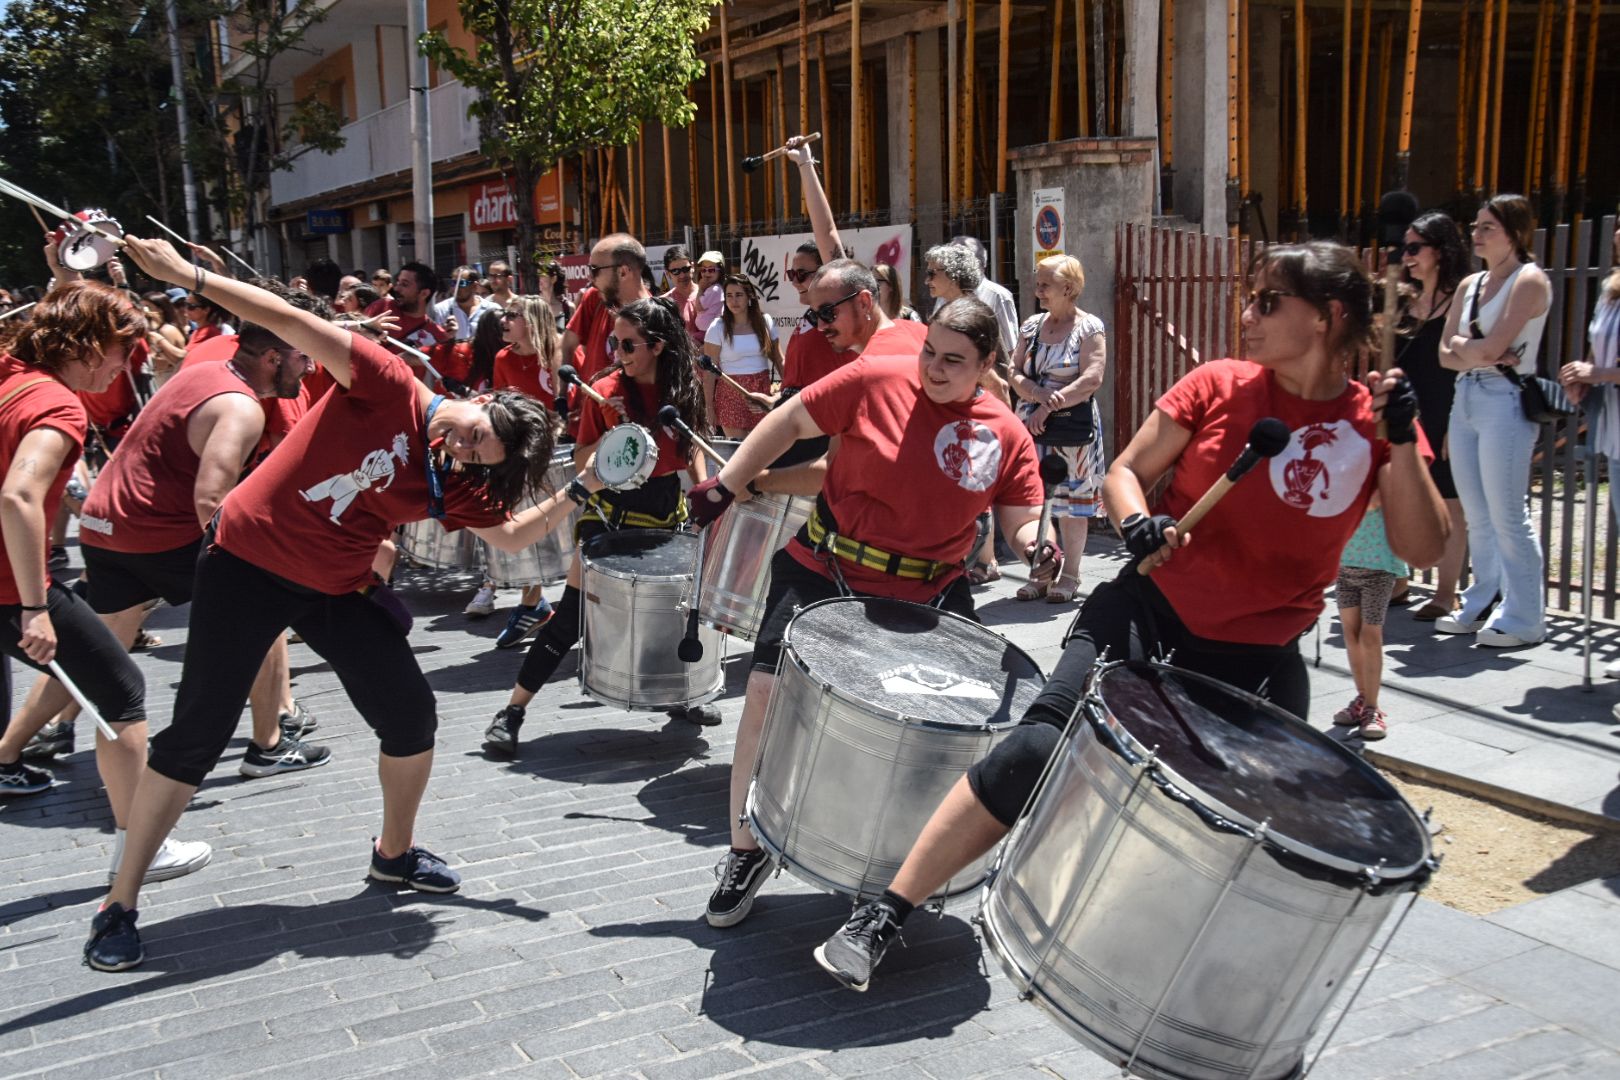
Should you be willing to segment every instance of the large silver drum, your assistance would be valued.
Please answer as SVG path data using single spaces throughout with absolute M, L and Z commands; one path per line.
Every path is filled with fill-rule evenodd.
M 816 502 L 812 498 L 778 495 L 767 495 L 734 504 L 706 530 L 698 608 L 701 621 L 712 628 L 752 641 L 756 636 L 763 618 L 771 579 L 770 570 L 773 557 L 792 538 L 806 522 Z
M 858 898 L 874 898 L 887 887 L 929 817 L 960 777 L 1016 725 L 1044 682 L 1038 666 L 1025 652 L 971 620 L 929 607 L 893 600 L 856 597 L 824 600 L 800 610 L 788 628 L 747 802 L 748 823 L 763 847 L 795 875 L 820 888 Z M 940 899 L 973 889 L 984 880 L 989 855 L 965 868 L 941 889 Z
M 574 506 L 564 522 L 534 544 L 516 553 L 506 552 L 487 543 L 483 544 L 486 577 L 498 587 L 524 587 L 537 584 L 552 584 L 565 579 L 571 564 L 573 551 L 573 528 L 581 510 Z M 575 476 L 572 446 L 555 450 L 546 479 L 546 497 L 563 490 Z M 524 503 L 519 512 L 537 504 L 533 499 Z
M 461 570 L 477 568 L 482 563 L 481 552 L 482 543 L 467 529 L 447 531 L 439 521 L 429 518 L 402 526 L 397 541 L 401 554 L 412 563 L 425 568 L 448 570 Z
M 602 703 L 629 709 L 658 709 L 703 703 L 717 696 L 723 688 L 724 639 L 712 630 L 698 628 L 704 656 L 698 663 L 685 663 L 678 657 L 678 646 L 686 631 L 697 536 L 658 530 L 623 530 L 601 533 L 587 540 L 581 548 L 583 603 L 581 607 L 582 639 L 581 688 Z
M 1098 668 L 1072 738 L 1061 746 L 1030 812 L 1009 839 L 980 914 L 987 940 L 1014 983 L 1084 1044 L 1136 1075 L 1173 1080 L 1275 1080 L 1299 1075 L 1307 1042 L 1394 904 L 1424 885 L 1433 870 L 1426 827 L 1397 792 L 1357 756 L 1276 706 L 1217 681 L 1160 664 L 1125 662 Z

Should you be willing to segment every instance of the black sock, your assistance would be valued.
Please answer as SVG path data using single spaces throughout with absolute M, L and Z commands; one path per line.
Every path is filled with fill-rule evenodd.
M 882 895 L 881 900 L 895 912 L 895 922 L 897 926 L 902 925 L 915 906 L 891 890 L 886 889 Z

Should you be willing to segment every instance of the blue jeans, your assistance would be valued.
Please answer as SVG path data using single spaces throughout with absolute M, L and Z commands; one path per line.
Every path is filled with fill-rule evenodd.
M 1449 446 L 1452 472 L 1466 518 L 1473 583 L 1462 595 L 1461 621 L 1477 621 L 1498 592 L 1503 598 L 1485 627 L 1535 642 L 1544 636 L 1544 569 L 1541 545 L 1532 525 L 1527 500 L 1530 466 L 1540 426 L 1524 418 L 1517 386 L 1494 372 L 1466 373 L 1458 378 L 1450 419 Z

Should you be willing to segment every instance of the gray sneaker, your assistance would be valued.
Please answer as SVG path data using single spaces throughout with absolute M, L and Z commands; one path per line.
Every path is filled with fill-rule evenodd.
M 889 945 L 898 934 L 900 927 L 894 910 L 880 899 L 858 906 L 842 928 L 813 952 L 819 965 L 847 988 L 862 992 L 868 988 L 872 972 L 881 961 Z
M 20 761 L 10 764 L 0 764 L 0 795 L 30 795 L 46 791 L 52 786 L 53 780 L 52 774 L 46 770 Z

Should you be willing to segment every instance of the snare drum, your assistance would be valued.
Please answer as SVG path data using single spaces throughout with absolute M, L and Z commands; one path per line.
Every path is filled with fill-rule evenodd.
M 748 823 L 763 847 L 799 878 L 822 889 L 862 899 L 877 897 L 889 885 L 927 820 L 961 776 L 1014 728 L 1045 682 L 1039 668 L 1024 651 L 971 620 L 930 607 L 889 599 L 854 597 L 823 600 L 800 610 L 788 627 L 747 801 Z M 935 899 L 962 894 L 983 882 L 989 854 L 952 877 Z
M 653 475 L 658 459 L 658 449 L 653 436 L 647 429 L 637 424 L 626 422 L 609 429 L 596 446 L 594 468 L 597 476 L 607 488 L 617 491 L 631 490 L 640 487 Z
M 1155 663 L 1123 662 L 1098 668 L 1071 739 L 1061 745 L 1030 813 L 1008 839 L 980 915 L 986 939 L 1015 984 L 1086 1045 L 1135 1075 L 1173 1080 L 1273 1079 L 1298 1075 L 1307 1042 L 1394 904 L 1424 886 L 1434 867 L 1426 827 L 1400 795 L 1357 755 L 1268 702 L 1204 676 Z
M 573 507 L 564 522 L 521 552 L 507 552 L 487 543 L 483 543 L 486 578 L 498 587 L 525 587 L 538 584 L 551 584 L 564 580 L 571 565 L 573 528 L 580 512 L 578 507 Z M 554 452 L 545 483 L 547 494 L 561 492 L 575 476 L 572 447 L 563 447 Z M 535 506 L 535 500 L 526 500 L 519 511 Z
M 704 647 L 702 661 L 688 664 L 679 659 L 678 646 L 686 631 L 697 537 L 692 534 L 630 529 L 600 533 L 584 541 L 581 550 L 583 604 L 581 608 L 582 639 L 581 688 L 595 700 L 627 709 L 659 709 L 700 704 L 717 696 L 723 688 L 724 639 L 712 630 L 700 627 L 699 638 Z
M 481 542 L 466 529 L 448 531 L 436 520 L 429 518 L 402 526 L 398 539 L 399 552 L 408 560 L 421 567 L 444 570 L 458 570 L 475 569 L 481 565 Z
M 752 642 L 762 622 L 770 587 L 772 557 L 796 535 L 815 506 L 814 498 L 780 495 L 765 495 L 731 505 L 706 531 L 699 597 L 699 617 L 706 625 Z

